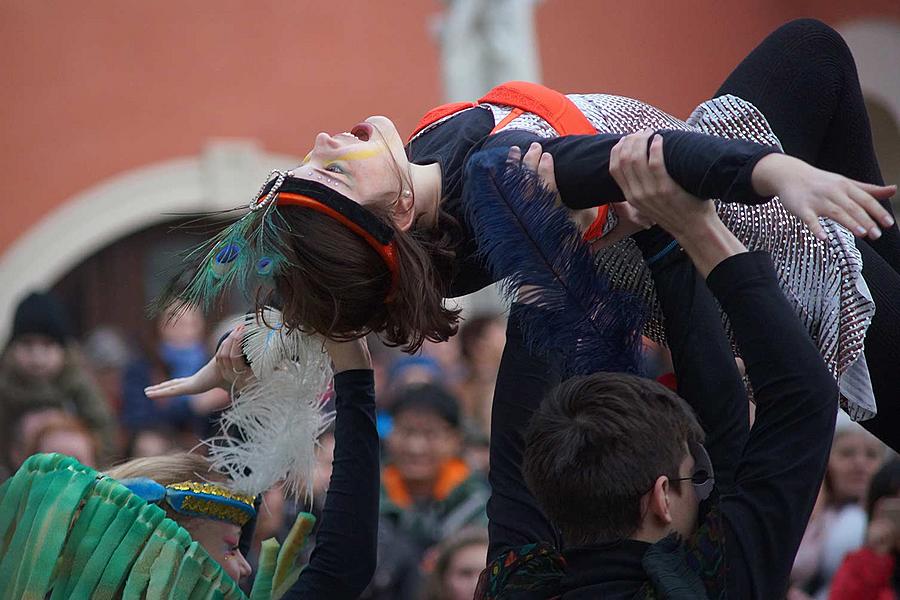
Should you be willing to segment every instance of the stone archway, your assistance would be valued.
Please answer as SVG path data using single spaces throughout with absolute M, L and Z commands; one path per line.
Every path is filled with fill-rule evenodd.
M 264 153 L 254 141 L 238 140 L 217 140 L 209 143 L 200 155 L 174 159 L 128 171 L 98 184 L 72 197 L 18 239 L 0 258 L 0 267 L 5 283 L 0 289 L 0 315 L 6 315 L 0 322 L 0 339 L 6 340 L 15 304 L 31 289 L 49 287 L 88 256 L 118 239 L 145 228 L 171 219 L 173 214 L 208 212 L 232 208 L 248 202 L 271 169 L 291 167 L 299 162 L 296 157 Z
M 873 133 L 873 139 L 883 175 L 888 183 L 900 183 L 900 21 L 866 19 L 847 22 L 838 28 L 850 47 L 856 61 L 862 89 L 865 96 Z M 894 198 L 895 211 L 900 208 L 900 199 Z

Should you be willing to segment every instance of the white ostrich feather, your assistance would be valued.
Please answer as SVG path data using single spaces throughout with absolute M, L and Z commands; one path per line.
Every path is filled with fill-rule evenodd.
M 286 360 L 307 364 L 312 357 L 322 353 L 321 339 L 317 344 L 309 342 L 315 339 L 297 330 L 288 330 L 283 324 L 281 312 L 266 305 L 260 313 L 249 313 L 238 322 L 246 325 L 241 348 L 257 378 L 265 377 Z
M 294 498 L 311 497 L 318 438 L 334 419 L 334 412 L 325 412 L 326 394 L 333 375 L 329 358 L 323 351 L 321 340 L 311 336 L 300 335 L 303 362 L 284 360 L 269 372 L 248 385 L 238 395 L 232 394 L 232 406 L 221 415 L 222 435 L 206 441 L 212 466 L 232 479 L 232 488 L 242 493 L 253 495 L 261 493 L 280 481 L 284 481 L 286 492 Z

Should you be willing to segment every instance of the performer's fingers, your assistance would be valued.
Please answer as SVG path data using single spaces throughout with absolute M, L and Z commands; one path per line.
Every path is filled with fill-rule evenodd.
M 511 146 L 509 150 L 507 159 L 509 163 L 513 165 L 518 166 L 521 162 L 522 155 L 521 150 L 518 146 Z
M 542 153 L 542 147 L 538 142 L 533 142 L 524 156 L 522 163 L 524 167 L 536 173 Z
M 181 395 L 182 390 L 185 386 L 185 382 L 188 378 L 177 378 L 144 388 L 145 395 L 149 398 L 163 398 L 165 397 Z
M 240 346 L 239 341 L 239 330 L 243 326 L 239 325 L 229 334 L 219 347 L 216 353 L 216 363 L 222 377 L 230 381 L 234 379 L 234 374 L 232 354 L 233 354 L 235 345 Z
M 623 148 L 621 152 L 620 165 L 622 176 L 626 182 L 625 197 L 629 201 L 640 201 L 644 199 L 646 194 L 641 183 L 639 175 L 635 171 L 635 165 L 638 161 L 642 160 L 646 161 L 641 152 L 641 142 L 637 134 L 633 134 L 623 137 Z
M 630 136 L 628 154 L 629 159 L 626 163 L 625 174 L 632 186 L 634 194 L 641 198 L 653 194 L 654 183 L 649 170 L 647 153 L 650 137 L 653 133 L 652 130 L 646 129 Z
M 868 236 L 875 240 L 881 236 L 881 231 L 873 217 L 878 217 L 870 212 L 873 204 L 881 208 L 877 201 L 871 196 L 852 183 L 844 199 L 843 209 L 858 223 L 856 231 L 860 236 Z
M 819 221 L 818 216 L 811 210 L 806 209 L 796 215 L 807 225 L 807 226 L 813 235 L 821 241 L 826 241 L 828 236 L 824 229 Z
M 879 200 L 885 200 L 891 198 L 897 191 L 897 185 L 894 184 L 890 185 L 879 185 L 862 182 L 851 179 L 856 185 Z
M 882 206 L 878 199 L 886 200 L 892 196 L 883 190 L 889 189 L 891 186 L 874 186 L 857 182 L 851 180 L 850 189 L 850 196 L 871 218 L 886 227 L 893 225 L 894 220 L 889 211 Z M 872 193 L 881 193 L 881 197 Z
M 614 180 L 622 191 L 624 196 L 628 198 L 630 191 L 627 180 L 625 179 L 623 171 L 623 163 L 622 158 L 626 139 L 624 136 L 615 144 L 611 151 L 610 156 L 609 171 Z
M 669 177 L 665 164 L 663 149 L 663 137 L 657 134 L 652 137 L 650 147 L 650 152 L 648 161 L 648 165 L 651 171 L 659 182 L 668 181 Z
M 231 334 L 235 336 L 235 340 L 231 348 L 230 357 L 232 370 L 237 374 L 243 373 L 249 366 L 243 353 L 241 342 L 245 328 L 243 324 L 237 327 Z
M 541 154 L 537 168 L 537 173 L 543 185 L 552 191 L 556 192 L 558 188 L 556 184 L 554 165 L 553 156 L 549 153 L 545 152 Z
M 651 132 L 645 135 L 642 133 L 639 137 L 635 148 L 636 154 L 633 163 L 633 171 L 645 193 L 652 196 L 658 195 L 665 180 L 659 181 L 655 173 L 651 168 L 647 154 L 647 147 L 650 141 Z

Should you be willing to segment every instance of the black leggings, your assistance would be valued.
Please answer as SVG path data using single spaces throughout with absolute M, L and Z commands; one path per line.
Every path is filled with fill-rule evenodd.
M 771 34 L 743 60 L 722 85 L 715 95 L 732 94 L 751 102 L 763 112 L 788 154 L 798 157 L 818 167 L 864 182 L 883 184 L 872 141 L 871 132 L 854 60 L 847 45 L 837 32 L 819 21 L 804 19 L 788 23 Z M 900 231 L 895 223 L 877 240 L 856 240 L 863 257 L 863 275 L 873 295 L 877 311 L 865 338 L 865 353 L 878 406 L 878 415 L 862 425 L 896 451 L 900 451 Z M 881 203 L 891 212 L 890 202 Z

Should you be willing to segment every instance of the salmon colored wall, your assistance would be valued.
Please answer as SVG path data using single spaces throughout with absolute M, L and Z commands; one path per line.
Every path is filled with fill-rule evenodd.
M 349 2 L 202 0 L 38 2 L 31 0 L 11 0 L 0 5 L 0 136 L 1 252 L 31 226 L 71 196 L 114 175 L 147 164 L 196 153 L 210 137 L 256 138 L 271 152 L 301 155 L 318 130 L 342 131 L 369 114 L 393 115 L 401 131 L 410 129 L 420 114 L 441 101 L 438 51 L 429 26 L 444 4 L 435 0 L 360 0 Z M 564 91 L 606 91 L 639 97 L 682 116 L 714 90 L 733 65 L 768 31 L 792 17 L 815 16 L 832 24 L 863 17 L 900 19 L 900 4 L 895 0 L 772 0 L 727 3 L 709 0 L 687 2 L 583 0 L 546 0 L 538 5 L 537 20 L 545 83 Z
M 683 118 L 699 103 L 710 97 L 736 64 L 768 33 L 790 19 L 805 17 L 817 18 L 835 27 L 846 21 L 868 18 L 900 21 L 900 2 L 895 0 L 746 0 L 735 2 L 704 0 L 624 0 L 620 2 L 588 0 L 549 0 L 539 5 L 538 18 L 545 84 L 567 92 L 603 91 L 639 98 Z

